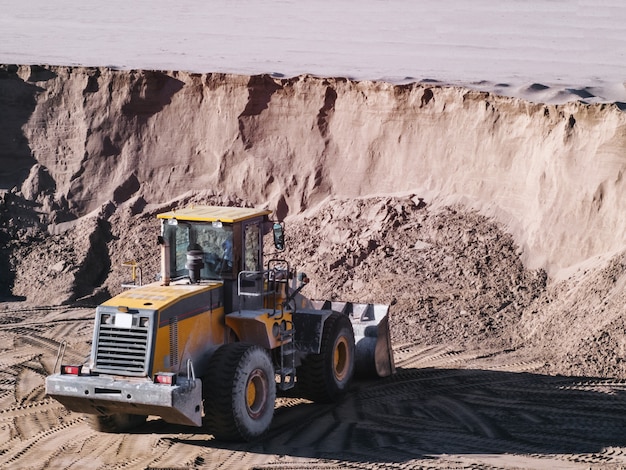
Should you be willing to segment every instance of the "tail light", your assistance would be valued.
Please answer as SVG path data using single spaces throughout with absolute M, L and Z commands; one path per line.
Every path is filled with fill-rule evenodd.
M 61 368 L 61 374 L 64 375 L 80 375 L 82 367 L 83 366 L 69 365 L 62 365 Z
M 158 372 L 154 377 L 154 383 L 162 384 L 167 385 L 176 385 L 176 379 L 177 375 L 175 373 L 167 372 Z

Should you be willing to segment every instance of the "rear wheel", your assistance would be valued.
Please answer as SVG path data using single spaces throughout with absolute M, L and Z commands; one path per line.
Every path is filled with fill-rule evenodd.
M 320 353 L 308 355 L 303 361 L 297 372 L 297 382 L 301 395 L 316 402 L 329 403 L 338 400 L 346 393 L 354 374 L 355 344 L 353 329 L 347 316 L 334 311 L 327 319 L 324 325 Z
M 276 393 L 274 370 L 270 356 L 266 350 L 258 346 L 245 343 L 232 343 L 220 347 L 211 358 L 207 378 L 203 386 L 205 414 L 205 428 L 218 439 L 232 441 L 252 440 L 262 435 L 269 429 L 273 416 Z
M 138 427 L 146 422 L 147 416 L 143 415 L 135 415 L 123 413 L 115 413 L 117 414 L 105 415 L 87 415 L 87 421 L 91 428 L 99 432 L 111 433 L 122 432 Z

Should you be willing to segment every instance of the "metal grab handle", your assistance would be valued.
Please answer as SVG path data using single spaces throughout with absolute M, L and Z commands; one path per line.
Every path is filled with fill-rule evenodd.
M 63 340 L 59 345 L 59 349 L 58 349 L 56 358 L 53 370 L 53 374 L 57 369 L 57 364 L 62 363 L 63 357 L 66 351 L 67 344 L 65 340 Z
M 189 387 L 193 389 L 196 385 L 195 378 L 196 380 L 195 373 L 191 359 L 187 359 L 187 374 L 188 380 L 191 379 Z
M 256 281 L 262 279 L 266 271 L 240 271 L 238 275 L 237 284 L 237 296 L 248 296 L 259 297 L 263 295 L 262 287 L 261 292 L 255 291 L 257 290 L 251 291 L 242 291 L 242 287 L 241 283 L 244 276 L 258 276 L 252 280 Z

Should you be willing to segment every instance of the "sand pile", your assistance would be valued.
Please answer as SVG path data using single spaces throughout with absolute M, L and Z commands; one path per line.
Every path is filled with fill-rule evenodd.
M 393 334 L 397 341 L 449 342 L 460 345 L 484 341 L 494 347 L 520 348 L 530 345 L 547 359 L 553 371 L 626 374 L 618 358 L 626 338 L 619 320 L 622 236 L 626 223 L 623 151 L 626 146 L 626 116 L 617 105 L 573 103 L 545 105 L 437 84 L 392 84 L 305 76 L 291 78 L 57 67 L 2 66 L 0 76 L 0 162 L 4 292 L 38 305 L 97 301 L 115 293 L 123 277 L 120 262 L 134 258 L 145 266 L 146 277 L 156 271 L 155 212 L 192 201 L 265 205 L 288 222 L 293 259 L 313 278 L 310 295 L 394 302 L 398 320 Z

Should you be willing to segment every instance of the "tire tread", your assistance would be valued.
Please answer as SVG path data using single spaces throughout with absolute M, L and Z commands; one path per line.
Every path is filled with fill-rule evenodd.
M 336 401 L 346 393 L 347 385 L 342 388 L 336 386 L 331 368 L 334 341 L 343 328 L 347 328 L 351 335 L 350 342 L 354 344 L 352 326 L 347 316 L 334 311 L 326 320 L 323 329 L 321 348 L 319 354 L 311 354 L 304 358 L 297 372 L 297 379 L 298 389 L 303 397 L 319 403 L 331 403 Z M 354 347 L 351 354 L 354 362 Z M 349 383 L 351 376 L 347 382 Z

